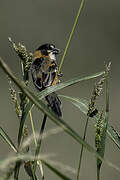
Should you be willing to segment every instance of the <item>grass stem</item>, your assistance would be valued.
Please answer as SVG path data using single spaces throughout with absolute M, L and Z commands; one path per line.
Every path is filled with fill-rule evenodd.
M 79 180 L 80 172 L 82 159 L 83 152 L 83 148 L 84 148 L 82 144 L 80 155 L 78 168 L 77 175 L 77 180 Z M 86 124 L 85 123 L 85 128 L 83 138 L 83 142 L 85 140 L 86 136 L 87 129 L 89 118 L 90 117 L 87 117 Z
M 47 118 L 47 116 L 45 113 L 44 116 L 41 127 L 39 137 L 37 144 L 37 145 L 35 153 L 36 158 L 37 157 L 40 151 L 40 149 L 42 141 L 42 137 L 44 130 Z M 37 161 L 35 161 L 34 163 L 33 170 L 34 168 L 34 173 L 35 175 L 37 165 Z M 44 174 L 42 177 L 42 180 L 44 179 Z
M 37 142 L 36 138 L 34 125 L 32 115 L 31 109 L 29 112 L 31 125 L 32 129 L 33 136 L 34 138 L 34 142 L 37 149 Z M 43 179 L 44 176 L 42 164 L 42 163 L 39 159 L 38 163 L 41 173 Z M 34 175 L 35 177 L 35 173 L 33 173 Z
M 32 130 L 34 140 L 35 146 L 37 146 L 37 142 L 36 138 L 34 125 L 32 115 L 31 109 L 29 112 L 30 119 Z
M 81 0 L 81 2 L 78 10 L 77 15 L 74 22 L 72 29 L 70 34 L 65 48 L 64 53 L 61 60 L 59 67 L 58 74 L 61 70 L 61 68 L 63 64 L 64 60 L 65 57 L 69 46 L 74 32 L 77 24 L 78 20 L 79 17 L 84 4 L 84 0 Z

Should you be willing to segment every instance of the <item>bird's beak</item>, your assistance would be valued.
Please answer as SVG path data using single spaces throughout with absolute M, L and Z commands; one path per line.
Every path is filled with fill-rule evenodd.
M 53 49 L 53 54 L 57 54 L 56 55 L 60 53 L 60 49 L 56 48 Z

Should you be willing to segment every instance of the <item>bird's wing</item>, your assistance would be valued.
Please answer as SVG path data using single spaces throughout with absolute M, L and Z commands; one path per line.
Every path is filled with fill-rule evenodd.
M 47 87 L 57 84 L 58 80 L 57 72 L 55 71 L 52 71 L 48 72 L 43 72 L 42 75 L 42 81 L 43 87 Z
M 50 61 L 49 59 L 45 59 L 42 61 L 41 62 L 37 59 L 32 63 L 31 70 L 32 76 L 34 84 L 35 85 L 37 89 L 41 90 L 52 85 L 53 85 L 57 84 L 58 80 L 58 76 L 57 74 L 58 68 L 55 62 L 56 61 Z
M 57 64 L 56 65 L 55 61 L 51 61 L 50 59 L 45 59 L 45 62 L 44 60 L 41 66 L 42 72 L 42 83 L 44 88 L 45 86 L 45 88 L 50 86 L 56 84 L 58 81 L 58 77 L 57 73 L 58 69 Z M 54 84 L 53 83 L 54 81 Z
M 36 58 L 38 59 L 35 59 L 31 65 L 31 69 L 30 67 L 31 71 L 33 82 L 36 88 L 40 90 L 42 89 L 42 75 L 41 66 L 42 62 L 41 58 Z

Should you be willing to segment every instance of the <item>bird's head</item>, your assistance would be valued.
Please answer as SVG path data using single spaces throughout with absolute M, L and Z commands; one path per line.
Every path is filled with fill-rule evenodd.
M 56 55 L 60 53 L 60 50 L 59 49 L 54 46 L 56 45 L 51 44 L 47 43 L 49 44 L 44 44 L 40 46 L 37 50 L 38 51 L 42 52 L 41 53 L 41 55 L 45 56 L 49 56 L 51 59 L 56 60 Z

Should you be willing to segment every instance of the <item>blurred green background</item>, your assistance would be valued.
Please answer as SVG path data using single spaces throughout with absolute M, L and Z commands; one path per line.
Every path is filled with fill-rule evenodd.
M 103 0 L 99 1 L 93 0 L 90 1 L 86 0 L 76 29 L 62 68 L 63 76 L 62 81 L 70 79 L 79 75 L 83 76 L 102 71 L 104 68 L 104 62 L 112 61 L 112 65 L 110 81 L 110 124 L 113 125 L 118 132 L 120 131 L 119 109 L 120 105 L 119 96 L 120 89 L 119 78 L 120 74 L 119 70 L 120 60 L 120 1 L 116 0 Z M 40 45 L 47 42 L 54 43 L 62 52 L 57 59 L 59 63 L 69 36 L 80 2 L 79 0 L 23 0 L 19 1 L 15 0 L 10 1 L 6 0 L 0 2 L 0 55 L 6 62 L 17 76 L 17 77 L 21 78 L 20 62 L 8 41 L 9 35 L 16 43 L 20 42 L 24 44 L 29 51 L 33 52 Z M 42 153 L 55 153 L 56 155 L 54 159 L 64 164 L 68 164 L 77 170 L 80 148 L 80 146 L 69 136 L 62 132 L 62 133 L 50 137 L 45 140 L 42 145 Z M 0 124 L 17 145 L 17 135 L 19 124 L 19 122 L 13 109 L 13 105 L 10 98 L 9 92 L 9 88 L 6 76 L 0 68 L 0 99 L 1 103 L 0 114 Z M 63 98 L 63 119 L 82 136 L 85 123 L 85 116 Z M 67 88 L 58 92 L 60 94 L 89 99 L 92 91 L 95 80 L 90 80 Z M 83 162 L 80 176 L 82 180 L 91 180 L 96 179 L 96 160 L 88 151 L 84 150 Z M 120 167 L 120 160 L 119 152 L 116 146 L 107 138 L 105 157 Z M 113 169 L 103 164 L 101 180 L 113 179 L 118 180 L 120 179 L 120 174 Z M 11 150 L 5 142 L 0 137 L 0 159 L 3 159 Z M 88 143 L 94 146 L 94 131 L 93 124 L 89 123 L 87 138 Z M 34 110 L 33 114 L 36 130 L 39 130 L 42 114 L 38 110 Z M 58 180 L 60 179 L 48 169 L 44 168 L 46 180 Z M 56 127 L 49 119 L 46 126 L 46 130 L 51 128 Z M 20 179 L 29 179 L 22 170 L 20 174 Z M 69 172 L 65 173 L 73 179 L 77 177 Z M 31 81 L 29 85 L 33 91 L 37 93 L 33 86 Z M 98 104 L 104 103 L 104 95 L 102 99 L 101 97 Z M 31 127 L 28 117 L 27 122 L 31 134 Z

